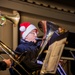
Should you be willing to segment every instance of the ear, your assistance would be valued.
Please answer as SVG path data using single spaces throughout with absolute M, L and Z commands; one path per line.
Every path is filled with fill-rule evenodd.
M 27 37 L 26 35 L 25 40 L 29 38 Z

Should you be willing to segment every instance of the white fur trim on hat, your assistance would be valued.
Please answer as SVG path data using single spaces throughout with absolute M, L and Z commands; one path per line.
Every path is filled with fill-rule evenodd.
M 25 38 L 32 30 L 37 29 L 33 24 L 30 24 L 23 33 L 22 36 L 23 39 L 25 39 Z

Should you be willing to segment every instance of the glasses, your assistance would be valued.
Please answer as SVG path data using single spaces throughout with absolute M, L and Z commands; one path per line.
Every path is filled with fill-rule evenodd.
M 36 32 L 30 32 L 30 34 L 32 34 L 36 36 L 38 33 Z

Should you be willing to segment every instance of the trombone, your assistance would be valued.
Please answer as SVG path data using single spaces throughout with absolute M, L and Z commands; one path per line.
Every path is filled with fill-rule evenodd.
M 27 72 L 23 66 L 15 59 L 14 60 L 14 56 L 16 56 L 14 52 L 7 46 L 1 41 L 0 42 L 0 49 L 4 51 L 13 61 L 17 64 L 29 75 L 30 75 L 29 72 Z M 14 68 L 14 67 L 13 66 L 13 68 Z
M 12 22 L 16 25 L 18 25 L 20 19 L 20 15 L 17 11 L 13 11 L 13 15 L 11 15 L 1 14 L 1 11 L 0 14 L 0 26 L 2 26 L 6 23 L 6 19 L 10 20 Z M 4 51 L 2 52 L 6 52 L 4 53 L 6 54 L 18 65 L 29 75 L 31 74 L 20 64 L 21 63 L 17 61 L 14 57 L 15 55 L 16 57 L 16 55 L 13 50 L 12 50 L 6 45 L 1 41 L 0 42 L 0 49 Z M 21 75 L 15 68 L 14 66 L 10 66 L 20 75 Z M 0 55 L 0 56 L 3 60 L 4 58 Z
M 21 75 L 12 65 L 11 67 L 12 69 L 16 71 L 19 75 Z M 2 60 L 5 59 L 7 58 L 4 58 L 1 54 L 0 57 Z M 5 54 L 7 53 L 1 52 Z

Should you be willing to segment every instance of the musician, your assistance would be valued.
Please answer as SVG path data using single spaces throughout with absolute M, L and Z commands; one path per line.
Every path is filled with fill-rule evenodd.
M 23 53 L 25 53 L 25 58 L 22 62 L 21 64 L 22 64 L 24 68 L 25 65 L 25 69 L 26 69 L 30 72 L 34 71 L 35 70 L 41 69 L 41 65 L 39 62 L 38 64 L 36 60 L 35 62 L 38 52 L 39 52 L 39 48 L 41 43 L 41 41 L 37 42 L 36 38 L 37 38 L 38 31 L 36 27 L 32 24 L 28 22 L 24 22 L 20 24 L 20 29 L 22 38 L 20 43 L 16 49 L 15 52 L 18 52 L 22 54 Z M 13 74 L 16 72 L 14 72 L 10 74 L 12 75 L 16 75 L 18 74 Z M 19 71 L 23 70 L 22 69 L 15 67 L 18 69 L 20 69 Z M 22 71 L 21 74 L 23 73 Z M 11 70 L 9 71 L 11 72 Z M 24 74 L 25 74 L 25 73 L 24 72 Z M 26 73 L 26 75 L 27 75 L 27 74 Z
M 0 70 L 5 70 L 11 66 L 11 62 L 10 59 L 3 59 L 5 60 L 0 61 Z

